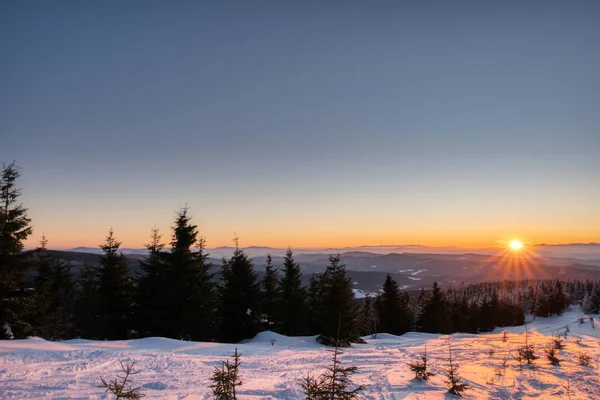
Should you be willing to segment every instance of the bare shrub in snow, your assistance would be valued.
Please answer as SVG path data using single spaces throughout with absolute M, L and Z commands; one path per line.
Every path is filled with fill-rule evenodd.
M 564 396 L 561 394 L 559 394 L 559 397 L 564 399 L 565 398 L 569 400 L 573 399 L 572 398 L 572 395 L 574 395 L 574 391 L 571 389 L 570 382 L 568 379 L 566 385 L 564 384 L 560 385 L 565 389 L 565 396 Z
M 106 393 L 110 392 L 116 396 L 115 399 L 139 399 L 146 396 L 140 392 L 140 388 L 132 388 L 133 381 L 130 376 L 140 373 L 138 372 L 133 372 L 133 367 L 135 362 L 125 365 L 120 361 L 119 362 L 122 370 L 125 375 L 123 376 L 119 376 L 111 381 L 106 381 L 103 377 L 99 377 L 102 383 L 101 387 L 106 388 Z
M 501 361 L 500 365 L 494 368 L 495 375 L 499 376 L 503 376 L 506 374 L 506 370 L 508 363 L 508 358 L 509 360 L 508 354 L 504 354 L 501 360 Z

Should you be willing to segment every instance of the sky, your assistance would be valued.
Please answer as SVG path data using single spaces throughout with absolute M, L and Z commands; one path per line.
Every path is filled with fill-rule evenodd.
M 43 233 L 52 249 L 100 245 L 110 227 L 126 247 L 139 247 L 148 241 L 151 227 L 160 227 L 166 242 L 177 211 L 186 204 L 208 246 L 231 245 L 235 235 L 242 245 L 310 247 L 404 244 L 468 246 L 494 246 L 515 238 L 534 243 L 600 242 L 600 1 L 445 1 L 441 2 L 187 1 L 0 1 L 0 10 L 0 162 L 20 165 L 23 204 L 28 208 L 35 232 L 26 244 L 33 247 Z

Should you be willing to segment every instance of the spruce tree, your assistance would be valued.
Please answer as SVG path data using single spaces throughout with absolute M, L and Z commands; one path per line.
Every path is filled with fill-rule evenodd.
M 42 320 L 48 313 L 50 309 L 51 298 L 52 294 L 52 265 L 54 261 L 46 248 L 48 241 L 43 235 L 39 247 L 34 250 L 33 261 L 35 265 L 35 276 L 33 280 L 33 290 L 34 288 L 33 302 L 35 310 L 30 317 L 30 322 L 33 330 L 37 336 L 48 338 L 44 331 L 44 324 Z
M 308 335 L 315 335 L 320 333 L 320 322 L 322 317 L 320 308 L 322 292 L 322 286 L 320 276 L 319 274 L 312 274 L 309 283 L 307 290 L 307 319 Z
M 114 236 L 113 230 L 111 228 L 104 244 L 100 246 L 104 253 L 101 258 L 100 263 L 99 275 L 100 319 L 102 326 L 103 337 L 107 339 L 124 339 L 130 337 L 130 330 L 133 324 L 132 317 L 132 308 L 134 296 L 134 287 L 128 264 L 126 258 L 119 250 L 121 243 Z
M 177 215 L 172 235 L 171 250 L 167 257 L 168 267 L 163 273 L 165 309 L 160 322 L 163 326 L 166 336 L 179 339 L 188 339 L 202 341 L 213 339 L 214 330 L 214 316 L 215 298 L 210 271 L 211 266 L 207 260 L 208 256 L 205 252 L 205 242 L 203 238 L 198 239 L 197 225 L 192 224 L 187 208 L 183 208 Z
M 284 259 L 283 270 L 283 276 L 280 282 L 281 302 L 280 304 L 279 315 L 281 321 L 280 332 L 285 335 L 294 336 L 302 335 L 306 333 L 306 293 L 302 283 L 302 273 L 299 265 L 294 261 L 292 251 L 288 248 Z
M 412 314 L 409 307 L 407 294 L 400 292 L 397 282 L 393 279 L 391 275 L 387 274 L 383 287 L 383 292 L 378 296 L 376 304 L 379 321 L 378 325 L 379 331 L 396 335 L 400 335 L 409 331 L 412 325 Z
M 279 332 L 278 306 L 279 304 L 281 294 L 279 290 L 277 276 L 277 270 L 273 265 L 271 256 L 267 254 L 265 275 L 261 283 L 262 293 L 262 305 L 263 325 L 265 329 Z
M 47 240 L 43 236 L 40 247 L 36 249 L 34 259 L 36 265 L 37 273 L 34 279 L 34 287 L 35 291 L 34 298 L 35 310 L 33 323 L 35 328 L 35 334 L 50 340 L 69 339 L 73 333 L 74 319 L 74 308 L 73 299 L 75 295 L 75 285 L 71 271 L 71 266 L 63 261 L 54 258 L 47 250 Z
M 569 306 L 569 301 L 564 291 L 563 284 L 560 280 L 556 279 L 552 288 L 550 296 L 550 311 L 549 309 L 551 315 L 559 315 Z
M 238 247 L 236 239 L 236 248 L 231 258 L 223 260 L 221 279 L 219 290 L 220 295 L 218 315 L 221 317 L 218 340 L 233 343 L 238 342 L 243 339 L 252 338 L 258 333 L 260 326 L 260 287 L 251 261 L 243 250 Z
M 99 299 L 99 272 L 97 268 L 88 264 L 84 264 L 80 271 L 76 284 L 76 293 L 74 305 L 74 324 L 75 336 L 90 339 L 97 339 L 101 337 L 99 330 L 99 323 L 98 319 L 100 302 Z
M 198 341 L 207 341 L 213 339 L 216 327 L 214 317 L 216 310 L 216 304 L 217 294 L 215 290 L 215 286 L 212 280 L 213 276 L 210 272 L 212 265 L 208 261 L 209 254 L 206 251 L 206 240 L 202 237 L 198 239 L 194 252 L 194 263 L 192 263 L 187 275 L 187 288 L 189 295 L 189 302 L 184 317 L 188 324 L 190 335 L 190 339 Z
M 376 339 L 378 325 L 377 321 L 378 317 L 375 308 L 374 302 L 371 296 L 367 295 L 363 300 L 360 312 L 360 336 L 370 335 Z
M 434 282 L 432 291 L 430 295 L 423 298 L 423 302 L 420 306 L 421 310 L 417 324 L 418 330 L 431 333 L 450 333 L 449 320 L 447 305 L 444 295 L 436 281 Z
M 318 303 L 319 315 L 319 325 L 320 341 L 325 344 L 332 345 L 336 336 L 338 328 L 338 318 L 341 317 L 340 330 L 340 346 L 349 346 L 351 342 L 362 342 L 359 336 L 360 330 L 360 322 L 357 304 L 354 296 L 353 287 L 350 279 L 346 275 L 345 267 L 341 262 L 340 255 L 329 257 L 330 264 L 326 269 L 324 273 L 319 276 L 320 291 L 321 295 Z
M 159 229 L 154 228 L 151 232 L 151 241 L 146 246 L 148 254 L 144 260 L 140 261 L 140 267 L 142 272 L 137 278 L 137 304 L 136 311 L 138 323 L 138 328 L 141 336 L 166 336 L 166 332 L 163 328 L 163 323 L 166 317 L 165 301 L 166 281 L 166 273 L 168 266 L 166 258 L 166 253 L 163 251 L 164 245 L 161 241 L 161 237 Z
M 34 268 L 29 253 L 23 252 L 24 242 L 32 233 L 31 221 L 27 214 L 28 210 L 18 201 L 22 191 L 16 185 L 16 180 L 20 177 L 18 168 L 14 163 L 4 166 L 0 180 L 0 339 L 7 339 L 23 337 L 29 332 L 29 327 L 24 317 L 29 311 L 29 293 L 26 289 L 26 276 Z
M 600 285 L 596 285 L 591 287 L 590 290 L 585 296 L 582 303 L 582 311 L 587 314 L 595 314 L 600 313 Z

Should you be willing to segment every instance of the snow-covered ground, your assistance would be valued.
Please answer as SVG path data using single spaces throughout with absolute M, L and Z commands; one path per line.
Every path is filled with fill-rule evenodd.
M 263 332 L 255 338 L 239 345 L 187 342 L 161 338 L 149 338 L 126 341 L 102 341 L 72 340 L 61 342 L 50 342 L 35 338 L 11 341 L 0 341 L 0 399 L 110 399 L 99 386 L 99 377 L 113 378 L 120 372 L 119 361 L 136 363 L 135 385 L 142 387 L 148 399 L 209 399 L 209 379 L 214 367 L 231 355 L 236 346 L 242 354 L 240 399 L 302 399 L 298 382 L 308 371 L 319 373 L 329 364 L 331 353 L 315 342 L 315 337 L 291 338 L 268 332 Z M 507 328 L 507 341 L 503 342 L 501 328 L 492 333 L 476 335 L 464 334 L 442 335 L 409 333 L 399 337 L 380 333 L 376 339 L 366 338 L 368 343 L 345 349 L 341 358 L 344 365 L 357 365 L 360 371 L 352 378 L 355 383 L 368 385 L 360 398 L 369 399 L 448 399 L 440 368 L 446 367 L 447 341 L 449 337 L 460 366 L 460 375 L 473 387 L 464 397 L 472 399 L 515 399 L 568 397 L 564 386 L 571 386 L 571 399 L 600 399 L 600 322 L 596 317 L 594 330 L 589 320 L 579 326 L 577 311 L 570 311 L 559 317 L 538 319 L 529 324 L 530 338 L 540 356 L 534 368 L 519 369 L 516 361 L 510 356 L 524 341 L 524 327 Z M 425 344 L 429 353 L 433 370 L 437 375 L 428 383 L 415 382 L 406 364 L 423 350 Z M 545 358 L 542 349 L 558 331 L 564 331 L 568 324 L 569 330 L 565 349 L 560 351 L 561 365 L 553 368 Z M 587 367 L 578 366 L 575 357 L 581 349 L 592 356 L 592 365 Z M 503 376 L 496 375 L 495 370 L 501 367 L 504 356 L 508 357 L 508 368 Z M 576 338 L 581 338 L 581 346 L 577 344 Z

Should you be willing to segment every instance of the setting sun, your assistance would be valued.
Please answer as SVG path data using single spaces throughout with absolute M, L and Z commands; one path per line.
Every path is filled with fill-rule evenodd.
M 523 248 L 523 244 L 521 241 L 517 240 L 512 240 L 510 243 L 510 248 L 515 251 L 521 250 Z

